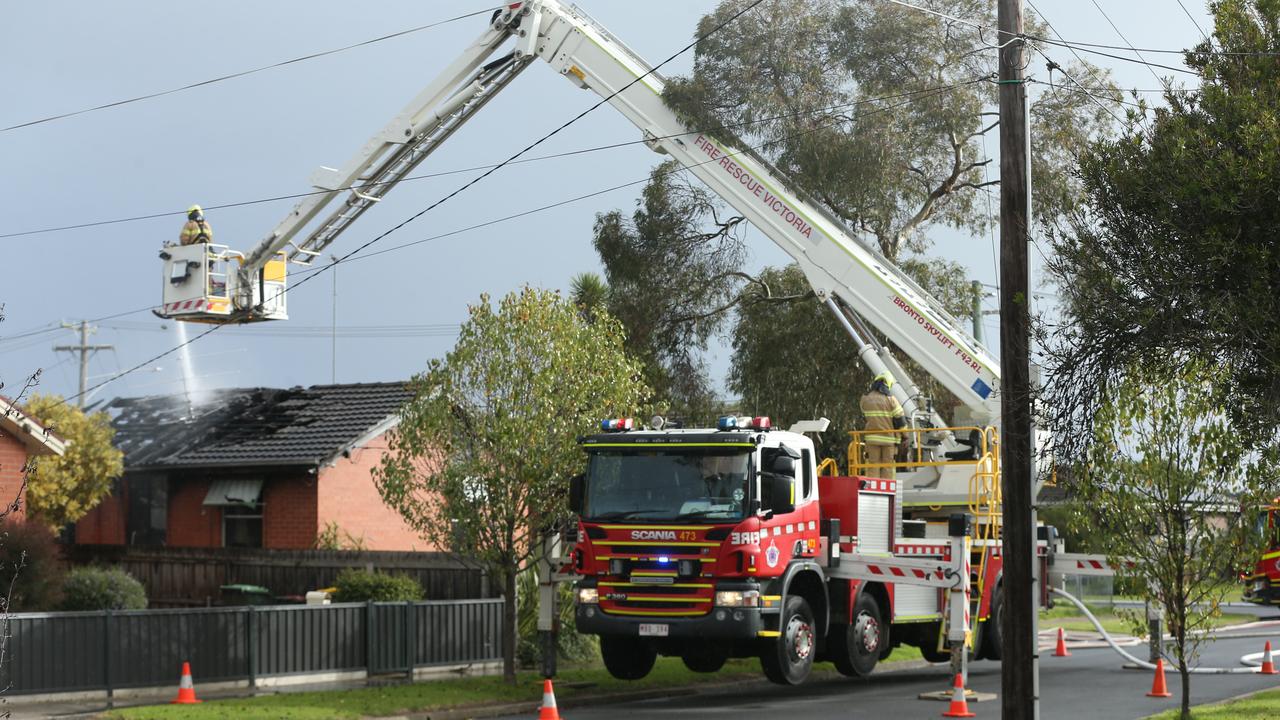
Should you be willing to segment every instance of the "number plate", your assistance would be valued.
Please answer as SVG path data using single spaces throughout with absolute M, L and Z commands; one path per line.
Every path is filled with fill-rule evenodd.
M 669 624 L 639 624 L 639 636 L 651 636 L 666 637 L 669 633 Z

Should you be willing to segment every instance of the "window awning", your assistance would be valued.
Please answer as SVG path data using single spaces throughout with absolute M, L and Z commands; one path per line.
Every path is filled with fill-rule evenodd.
M 230 480 L 217 480 L 213 482 L 203 502 L 203 506 L 230 506 L 243 505 L 254 506 L 259 505 L 263 481 L 259 479 L 232 479 Z

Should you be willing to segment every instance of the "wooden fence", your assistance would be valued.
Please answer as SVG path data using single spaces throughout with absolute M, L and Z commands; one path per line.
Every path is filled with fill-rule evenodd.
M 185 607 L 218 604 L 220 586 L 231 584 L 248 584 L 266 587 L 276 596 L 303 595 L 308 591 L 332 586 L 341 570 L 348 568 L 378 570 L 412 576 L 423 586 L 427 600 L 458 600 L 496 597 L 501 589 L 491 588 L 486 575 L 476 564 L 447 553 L 413 552 L 302 550 L 270 550 L 227 548 L 183 548 L 103 545 L 64 546 L 64 558 L 71 566 L 100 565 L 120 567 L 137 579 L 146 587 L 152 607 Z

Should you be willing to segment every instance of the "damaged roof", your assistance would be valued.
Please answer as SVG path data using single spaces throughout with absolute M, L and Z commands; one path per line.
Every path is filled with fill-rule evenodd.
M 184 395 L 116 398 L 100 408 L 110 414 L 116 433 L 114 443 L 123 453 L 126 470 L 251 466 L 317 466 L 395 425 L 398 409 L 412 397 L 404 382 L 302 386 L 289 389 L 256 388 L 211 390 L 195 404 Z

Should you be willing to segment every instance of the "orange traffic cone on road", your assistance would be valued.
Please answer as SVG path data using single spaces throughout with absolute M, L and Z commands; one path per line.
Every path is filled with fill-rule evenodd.
M 1270 675 L 1279 674 L 1276 669 L 1272 655 L 1272 648 L 1269 639 L 1265 644 L 1260 674 Z
M 1065 633 L 1063 627 L 1058 627 L 1057 644 L 1053 656 L 1058 657 L 1066 657 L 1071 655 L 1067 649 L 1065 643 Z
M 556 703 L 552 683 L 549 678 L 544 680 L 544 687 L 542 704 L 539 713 L 538 720 L 561 720 Z
M 1155 674 L 1151 691 L 1147 693 L 1147 697 L 1160 697 L 1162 698 L 1171 697 L 1171 693 L 1167 689 L 1163 662 L 1163 658 L 1158 658 L 1156 663 Z
M 964 718 L 972 718 L 976 715 L 968 710 L 963 681 L 961 673 L 955 675 L 953 697 L 950 703 L 948 710 L 942 714 L 943 717 Z
M 202 702 L 196 698 L 189 662 L 183 662 L 180 682 L 177 697 L 170 704 L 194 704 Z

